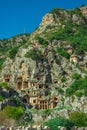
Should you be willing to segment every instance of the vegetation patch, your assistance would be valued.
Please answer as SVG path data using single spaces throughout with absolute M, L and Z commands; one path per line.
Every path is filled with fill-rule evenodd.
M 64 90 L 60 87 L 58 89 L 58 93 L 60 94 L 64 94 Z
M 62 77 L 61 82 L 63 83 L 67 81 L 66 77 Z
M 2 101 L 4 99 L 3 96 L 0 95 L 0 101 Z
M 17 53 L 20 46 L 16 46 L 12 48 L 9 52 L 9 57 L 12 59 L 14 59 Z
M 86 127 L 87 125 L 87 114 L 83 112 L 73 111 L 75 112 L 72 112 L 69 117 L 69 119 L 76 125 L 74 126 L 82 127 Z
M 68 59 L 70 58 L 70 55 L 65 51 L 61 48 L 58 47 L 57 50 L 58 53 L 62 56 Z
M 74 50 L 75 54 L 84 54 L 84 51 L 87 51 L 87 25 L 84 24 L 78 25 L 76 23 L 70 22 L 64 23 L 66 22 L 62 23 L 66 26 L 65 27 L 57 31 L 53 32 L 49 31 L 51 32 L 47 35 L 47 40 L 51 41 L 51 43 L 54 39 L 59 40 L 70 42 L 72 47 L 74 47 Z
M 81 75 L 77 73 L 74 73 L 72 76 L 73 79 L 77 79 L 77 80 L 81 78 Z
M 61 32 L 63 31 L 58 31 L 60 32 L 52 32 L 47 36 L 47 40 L 51 41 L 51 42 L 56 39 L 57 40 L 64 40 L 65 38 L 64 33 Z
M 70 12 L 68 13 L 72 15 L 75 14 L 80 15 L 80 17 L 83 16 L 80 9 L 78 8 L 76 8 L 72 10 L 67 11 Z
M 0 71 L 2 69 L 3 63 L 4 63 L 6 58 L 0 58 Z
M 55 25 L 48 25 L 47 24 L 46 29 L 51 29 L 55 28 Z
M 52 110 L 48 109 L 47 109 L 43 111 L 43 113 L 49 116 L 51 114 Z
M 7 126 L 11 126 L 13 123 L 13 127 L 15 125 L 17 125 L 21 124 L 22 126 L 22 124 L 21 120 L 24 113 L 24 109 L 21 107 L 7 106 L 2 110 L 0 112 L 0 125 L 3 126 L 1 125 Z M 21 123 L 20 124 L 20 122 L 21 122 Z
M 7 118 L 12 118 L 17 120 L 23 115 L 24 111 L 22 107 L 17 107 L 11 106 L 7 106 L 1 111 L 0 112 L 0 116 L 3 112 Z
M 50 13 L 60 15 L 60 11 L 63 11 L 65 9 L 56 8 L 52 10 L 48 13 Z
M 46 57 L 42 55 L 40 50 L 35 50 L 33 49 L 29 51 L 25 54 L 26 59 L 27 58 L 31 58 L 33 60 L 38 60 L 45 61 L 46 59 Z
M 40 59 L 41 55 L 41 51 L 37 50 L 33 50 L 33 49 L 29 51 L 25 54 L 25 57 L 30 58 L 33 60 Z
M 74 126 L 74 122 L 73 124 L 72 121 L 69 120 L 61 117 L 56 117 L 52 119 L 51 119 L 43 124 L 49 127 L 53 130 L 58 130 L 58 126 L 66 127 L 68 129 L 66 130 L 70 130 L 70 128 Z
M 69 96 L 75 95 L 78 96 L 76 95 L 80 96 L 84 96 L 82 95 L 87 96 L 86 91 L 87 93 L 87 76 L 84 78 L 78 79 L 73 82 L 72 85 L 68 86 L 70 87 L 66 89 L 66 95 Z M 75 76 L 75 78 L 76 78 L 76 77 Z
M 46 47 L 48 44 L 48 42 L 44 39 L 41 37 L 39 36 L 36 38 L 40 44 Z
M 7 88 L 9 88 L 9 83 L 5 82 L 0 82 L 0 87 L 5 88 L 9 89 Z

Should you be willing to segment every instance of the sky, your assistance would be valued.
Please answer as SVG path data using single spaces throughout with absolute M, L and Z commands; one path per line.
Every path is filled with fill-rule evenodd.
M 50 11 L 55 8 L 59 8 L 72 9 L 78 7 L 80 7 L 82 5 L 87 5 L 87 0 L 0 0 L 0 39 L 9 38 L 18 34 L 29 33 L 33 32 L 39 25 L 41 21 L 43 16 Z

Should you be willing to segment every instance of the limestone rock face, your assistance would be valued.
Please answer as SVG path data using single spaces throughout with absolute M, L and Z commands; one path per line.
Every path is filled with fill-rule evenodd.
M 54 22 L 54 18 L 52 14 L 46 14 L 43 18 L 41 23 L 40 26 L 44 26 L 45 25 L 46 26 L 53 23 Z
M 83 23 L 84 25 L 84 20 L 77 15 L 75 13 L 72 17 L 72 21 L 75 23 L 79 24 Z
M 83 15 L 87 18 L 87 6 L 83 6 L 80 8 Z

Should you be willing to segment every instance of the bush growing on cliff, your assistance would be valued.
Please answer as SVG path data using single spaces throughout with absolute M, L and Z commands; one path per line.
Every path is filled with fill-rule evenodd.
M 78 8 L 73 9 L 75 10 L 70 10 L 68 11 L 71 15 L 76 14 L 82 16 L 81 10 Z
M 61 82 L 63 83 L 67 81 L 66 77 L 62 77 Z
M 57 50 L 58 53 L 62 56 L 68 59 L 70 58 L 70 55 L 65 51 L 61 48 L 58 47 Z
M 87 93 L 86 95 L 87 89 L 87 76 L 84 78 L 78 79 L 73 82 L 70 86 L 70 87 L 66 89 L 66 95 L 68 96 L 77 95 L 75 96 L 80 96 L 85 95 L 86 97 Z M 79 77 L 75 75 L 74 77 L 76 78 Z M 82 91 L 82 92 L 81 93 L 81 91 Z
M 2 66 L 5 61 L 5 58 L 0 58 L 0 71 L 2 68 Z
M 72 76 L 73 79 L 77 79 L 77 80 L 81 78 L 81 75 L 77 73 L 74 73 Z
M 83 112 L 82 112 L 74 111 L 76 112 L 72 112 L 69 117 L 69 119 L 76 125 L 74 126 L 82 127 L 86 127 L 87 125 L 87 114 Z
M 39 36 L 36 38 L 41 45 L 46 46 L 48 45 L 48 42 L 44 39 L 41 37 Z
M 0 94 L 0 101 L 2 101 L 4 99 Z
M 14 125 L 12 126 L 17 125 L 18 125 L 21 118 L 24 112 L 23 108 L 21 107 L 8 106 L 6 107 L 2 110 L 0 112 L 0 125 L 7 126 L 9 126 Z
M 64 90 L 60 87 L 58 89 L 58 93 L 60 94 L 64 94 Z
M 42 55 L 40 50 L 33 50 L 33 49 L 29 51 L 25 54 L 25 57 L 30 58 L 33 60 L 37 60 L 44 61 L 46 60 L 46 57 Z
M 51 41 L 51 43 L 54 39 L 59 40 L 63 40 L 67 37 L 66 36 L 63 32 L 63 30 L 59 31 L 61 32 L 52 32 L 48 35 L 47 40 Z
M 74 91 L 71 87 L 70 87 L 66 89 L 66 96 L 69 96 L 73 95 Z
M 62 23 L 66 26 L 58 31 L 52 32 L 51 30 L 49 34 L 47 34 L 47 40 L 51 41 L 51 42 L 56 39 L 57 40 L 61 40 L 71 42 L 71 46 L 75 47 L 74 48 L 75 54 L 84 54 L 84 51 L 87 51 L 87 26 L 86 24 L 82 24 L 78 25 L 72 22 L 64 22 L 66 23 Z M 82 12 L 78 12 L 78 8 L 76 11 L 77 13 L 81 13 Z
M 0 113 L 4 113 L 7 118 L 10 118 L 18 120 L 23 114 L 24 112 L 23 108 L 21 107 L 7 106 L 1 111 L 0 112 Z
M 60 15 L 61 15 L 60 12 L 61 11 L 65 9 L 56 8 L 52 10 L 48 13 L 50 13 Z
M 40 59 L 41 57 L 41 51 L 37 50 L 32 50 L 28 51 L 25 55 L 25 57 L 30 58 L 33 60 Z
M 9 57 L 12 59 L 14 59 L 17 53 L 20 46 L 16 46 L 10 50 L 9 53 Z
M 51 114 L 52 110 L 48 109 L 47 109 L 43 111 L 43 113 L 49 116 Z
M 73 124 L 71 120 L 70 122 L 69 120 L 62 117 L 56 117 L 52 119 L 51 119 L 43 124 L 49 127 L 53 130 L 58 130 L 58 126 L 62 126 L 67 128 L 67 130 L 71 130 L 69 129 L 74 126 L 74 122 Z
M 0 87 L 8 89 L 9 87 L 9 83 L 5 82 L 0 82 Z
M 76 91 L 75 94 L 77 97 L 82 97 L 83 93 L 82 91 Z
M 2 112 L 0 110 L 0 126 L 4 125 L 3 126 L 5 125 L 6 126 L 10 125 L 10 122 L 8 125 L 8 120 L 10 119 L 7 119 L 6 115 Z

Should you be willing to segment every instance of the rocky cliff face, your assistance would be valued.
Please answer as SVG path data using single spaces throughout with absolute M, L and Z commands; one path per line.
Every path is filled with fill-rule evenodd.
M 11 87 L 17 91 L 18 91 L 22 98 L 23 98 L 23 102 L 25 102 L 33 106 L 31 107 L 42 109 L 47 109 L 56 107 L 56 108 L 60 107 L 69 106 L 73 109 L 69 111 L 77 110 L 81 110 L 87 113 L 87 87 L 85 86 L 81 87 L 79 83 L 78 82 L 82 83 L 83 82 L 87 83 L 86 79 L 87 71 L 87 40 L 86 36 L 87 32 L 87 7 L 80 7 L 80 8 L 72 10 L 56 9 L 52 10 L 51 12 L 44 16 L 40 25 L 30 36 L 27 36 L 15 37 L 15 43 L 12 39 L 8 39 L 11 43 L 12 44 L 7 43 L 7 39 L 6 42 L 6 47 L 10 48 L 7 50 L 9 50 L 6 54 L 2 53 L 1 58 L 4 56 L 6 60 L 5 61 L 2 66 L 1 70 L 1 74 L 0 81 L 3 82 L 9 82 Z M 39 100 L 41 102 L 43 101 L 48 103 L 50 105 L 45 105 L 42 107 L 40 103 L 39 105 Z M 10 49 L 13 45 L 15 46 L 19 46 L 18 48 L 11 50 Z M 64 112 L 63 116 L 68 116 L 67 111 L 66 113 Z M 3 44 L 5 41 L 0 42 L 2 48 Z M 60 116 L 62 112 L 56 113 Z M 64 111 L 66 111 L 65 108 Z

